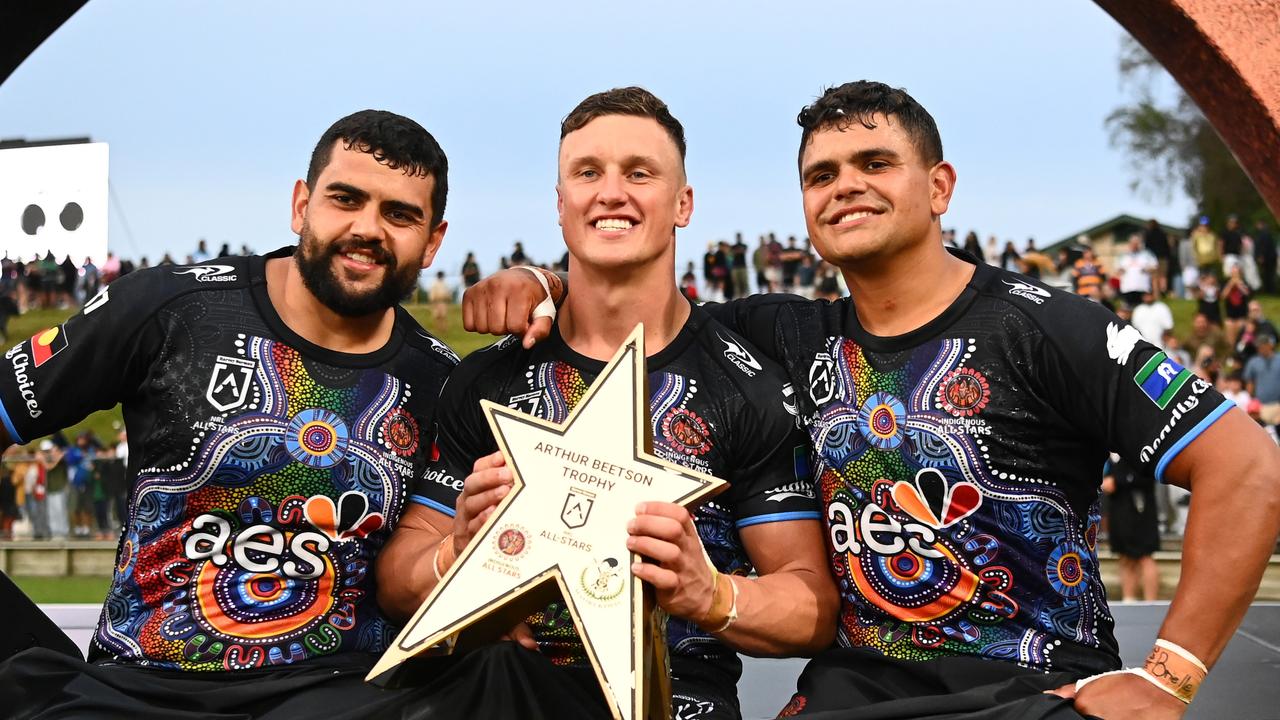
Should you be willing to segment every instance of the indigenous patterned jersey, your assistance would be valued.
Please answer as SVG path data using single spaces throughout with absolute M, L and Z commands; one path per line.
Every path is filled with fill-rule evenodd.
M 861 327 L 850 301 L 809 302 L 783 297 L 751 299 L 712 310 L 785 364 L 815 455 L 814 473 L 825 509 L 833 570 L 843 598 L 837 642 L 906 660 L 972 654 L 1041 669 L 1091 673 L 1120 665 L 1095 548 L 1099 520 L 1099 487 L 1108 450 L 1113 449 L 1158 478 L 1178 452 L 1231 407 L 1211 386 L 1192 375 L 1101 306 L 980 263 L 970 283 L 953 305 L 926 326 L 898 337 L 875 337 Z
M 311 344 L 288 329 L 270 304 L 264 273 L 266 257 L 220 259 L 198 267 L 164 266 L 133 273 L 111 284 L 67 322 L 10 348 L 0 366 L 0 418 L 18 443 L 76 423 L 89 412 L 122 403 L 129 435 L 132 489 L 112 583 L 94 641 L 93 658 L 190 670 L 236 670 L 297 662 L 337 652 L 382 652 L 396 632 L 377 607 L 372 562 L 401 514 L 411 483 L 424 472 L 434 401 L 457 357 L 398 307 L 391 339 L 382 349 L 362 355 L 336 353 Z M 270 256 L 289 257 L 288 247 Z
M 745 575 L 753 568 L 739 538 L 739 529 L 755 524 L 788 520 L 819 520 L 819 514 L 807 463 L 806 442 L 786 404 L 789 400 L 779 368 L 756 354 L 744 341 L 694 307 L 687 323 L 670 345 L 647 359 L 654 455 L 728 481 L 730 488 L 695 511 L 695 523 L 710 559 L 721 572 Z M 556 326 L 549 339 L 526 352 L 514 336 L 465 358 L 443 392 L 439 418 L 439 457 L 416 490 L 412 499 L 447 515 L 454 516 L 454 503 L 475 459 L 498 450 L 478 403 L 482 397 L 554 422 L 564 421 L 606 363 L 577 354 L 563 341 Z M 586 665 L 586 657 L 567 608 L 557 602 L 530 620 L 541 650 L 558 664 Z M 692 623 L 673 617 L 668 625 L 668 641 L 674 655 L 714 659 L 736 678 L 742 669 L 736 654 Z

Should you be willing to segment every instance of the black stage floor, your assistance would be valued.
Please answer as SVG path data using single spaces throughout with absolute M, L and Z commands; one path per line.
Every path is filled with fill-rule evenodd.
M 1280 720 L 1280 603 L 1255 603 L 1185 715 L 1186 720 Z M 744 674 L 738 685 L 744 720 L 772 718 L 787 701 L 794 688 L 794 680 L 804 665 L 803 659 L 780 660 L 744 658 Z M 1168 603 L 1112 605 L 1118 640 L 1126 667 L 1141 665 L 1155 638 Z
M 1259 603 L 1254 604 L 1186 715 L 1187 720 L 1280 720 L 1280 603 Z M 739 684 L 740 700 L 745 720 L 772 719 L 794 691 L 794 681 L 805 663 L 803 659 L 780 660 L 744 658 L 744 674 Z M 1140 665 L 1153 642 L 1167 608 L 1167 603 L 1112 605 L 1117 624 L 1116 632 L 1126 666 Z M 87 646 L 101 607 L 94 605 L 51 605 L 43 608 L 82 648 Z

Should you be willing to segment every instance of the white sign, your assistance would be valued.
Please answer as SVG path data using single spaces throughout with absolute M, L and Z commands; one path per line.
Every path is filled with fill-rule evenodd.
M 105 142 L 9 149 L 0 150 L 0 250 L 11 258 L 28 261 L 52 251 L 58 263 L 69 255 L 77 267 L 89 256 L 99 266 L 106 260 L 108 235 L 108 146 Z

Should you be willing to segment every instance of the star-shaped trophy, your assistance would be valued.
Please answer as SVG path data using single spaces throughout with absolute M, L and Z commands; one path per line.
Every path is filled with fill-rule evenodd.
M 369 674 L 370 679 L 387 673 L 409 658 L 441 646 L 456 653 L 493 640 L 560 595 L 569 611 L 615 720 L 644 720 L 669 717 L 670 689 L 663 624 L 656 621 L 651 589 L 631 575 L 631 564 L 644 559 L 626 549 L 626 526 L 641 501 L 665 501 L 691 507 L 727 488 L 726 482 L 653 456 L 648 411 L 643 326 L 638 324 L 563 424 L 539 419 L 484 400 L 480 403 L 515 480 L 511 489 Z

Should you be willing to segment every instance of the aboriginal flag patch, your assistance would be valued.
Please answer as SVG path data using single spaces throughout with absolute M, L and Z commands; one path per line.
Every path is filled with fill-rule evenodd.
M 36 334 L 30 338 L 34 366 L 39 367 L 68 346 L 67 335 L 61 326 L 56 326 Z
M 1145 395 L 1162 410 L 1166 408 L 1181 389 L 1192 378 L 1192 373 L 1167 356 L 1164 352 L 1159 352 L 1154 355 L 1139 369 L 1134 379 Z

